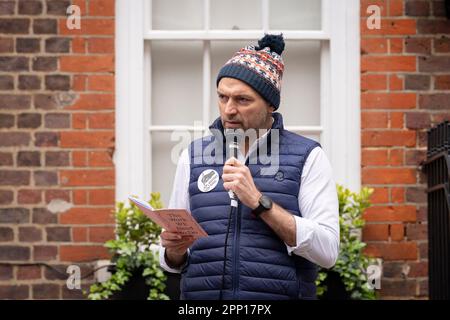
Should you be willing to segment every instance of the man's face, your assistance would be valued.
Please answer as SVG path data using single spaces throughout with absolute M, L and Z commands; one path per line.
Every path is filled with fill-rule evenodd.
M 274 110 L 255 90 L 245 83 L 237 79 L 224 77 L 220 80 L 217 91 L 218 97 L 221 120 L 224 128 L 239 128 L 245 130 L 252 128 L 257 129 L 269 128 L 271 124 L 271 114 Z

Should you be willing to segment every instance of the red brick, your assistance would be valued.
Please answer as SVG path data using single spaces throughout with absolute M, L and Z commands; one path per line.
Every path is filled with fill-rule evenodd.
M 391 112 L 390 115 L 390 128 L 395 129 L 403 129 L 404 127 L 404 113 L 402 112 Z
M 415 146 L 416 140 L 416 131 L 366 131 L 362 133 L 362 146 L 372 147 L 393 146 L 408 146 L 410 147 Z
M 408 222 L 412 222 L 416 221 L 416 207 L 411 205 L 398 205 L 396 206 L 373 206 L 368 208 L 364 213 L 364 219 L 368 221 L 387 222 L 391 221 Z
M 114 129 L 115 127 L 115 113 L 111 112 L 109 113 L 99 113 L 91 114 L 88 116 L 89 126 L 90 129 Z
M 390 0 L 389 3 L 389 16 L 393 17 L 396 16 L 402 16 L 404 13 L 404 0 Z
M 392 38 L 390 39 L 389 40 L 389 51 L 391 54 L 398 53 L 402 53 L 403 51 L 403 39 L 401 38 Z
M 421 94 L 419 97 L 419 107 L 420 109 L 441 110 L 449 110 L 450 108 L 450 93 L 436 93 L 434 94 Z
M 114 185 L 115 178 L 114 180 L 115 170 L 61 170 L 61 185 L 72 186 L 107 186 Z
M 373 90 L 383 90 L 387 89 L 387 76 L 385 75 L 373 74 L 362 74 L 361 77 L 361 89 L 362 91 Z
M 363 232 L 363 241 L 377 241 L 388 240 L 388 234 L 389 236 L 388 230 L 389 225 L 387 224 L 368 224 L 364 227 Z
M 88 40 L 88 49 L 89 53 L 114 53 L 114 39 L 112 38 L 91 38 L 89 39 Z
M 418 33 L 423 34 L 438 34 L 442 33 L 445 34 L 449 34 L 450 32 L 450 24 L 444 19 L 439 20 L 435 19 L 418 19 L 417 25 L 417 29 Z
M 115 190 L 113 189 L 98 189 L 94 190 L 89 190 L 89 204 L 96 205 L 114 205 L 115 201 Z
M 411 109 L 416 107 L 416 93 L 370 93 L 366 92 L 361 94 L 361 108 L 364 109 Z
M 60 218 L 60 224 L 74 224 L 78 225 L 91 224 L 113 224 L 114 222 L 113 207 L 98 207 L 94 208 L 86 207 L 77 207 L 69 210 L 62 214 Z
M 407 298 L 411 299 L 416 298 L 417 288 L 417 281 L 414 279 L 383 279 L 380 294 L 383 297 L 388 297 L 385 299 L 393 299 L 399 297 L 403 298 L 403 299 Z
M 389 193 L 388 188 L 381 188 L 373 187 L 374 191 L 371 196 L 370 198 L 370 202 L 373 204 L 384 204 L 389 202 Z
M 388 154 L 387 150 L 383 149 L 372 150 L 364 149 L 362 151 L 362 165 L 365 166 L 374 166 L 387 165 L 388 163 Z
M 114 35 L 114 19 L 105 19 L 82 19 L 81 24 L 82 27 L 79 29 L 71 29 L 73 30 L 68 29 L 66 23 L 66 19 L 59 19 L 59 30 L 61 35 Z
M 58 252 L 58 248 L 56 246 L 40 245 L 38 246 L 34 246 L 33 251 L 33 260 L 42 261 L 46 261 L 55 260 L 57 257 Z
M 389 164 L 392 166 L 399 166 L 404 164 L 404 151 L 401 149 L 391 149 L 390 151 L 389 160 Z
M 75 37 L 72 41 L 72 52 L 75 53 L 85 53 L 86 51 L 86 40 L 83 38 L 79 37 Z
M 391 202 L 394 203 L 404 203 L 405 201 L 405 189 L 401 187 L 395 187 L 391 188 Z
M 410 38 L 405 40 L 405 51 L 408 53 L 426 54 L 430 54 L 431 52 L 431 39 L 429 38 Z
M 87 204 L 87 196 L 88 194 L 86 190 L 73 190 L 73 194 L 74 204 L 78 205 L 83 204 L 81 205 Z
M 370 255 L 374 255 L 376 257 L 380 257 L 386 260 L 413 260 L 417 259 L 418 254 L 417 245 L 415 242 L 403 242 L 401 243 L 389 243 L 369 244 L 366 248 L 365 252 Z
M 366 19 L 361 19 L 361 35 L 365 36 L 368 35 L 411 35 L 416 34 L 416 19 L 382 19 L 380 29 L 368 29 L 367 26 Z
M 101 56 L 60 56 L 60 70 L 67 72 L 114 72 L 114 55 L 103 55 Z
M 387 49 L 388 47 L 387 43 L 387 39 L 379 38 L 362 38 L 361 41 L 361 54 L 383 53 L 387 53 Z
M 387 128 L 388 126 L 388 116 L 386 112 L 362 112 L 361 115 L 361 127 L 362 129 L 369 128 Z
M 450 90 L 450 75 L 436 75 L 435 78 L 435 89 L 442 90 Z
M 390 227 L 390 236 L 392 241 L 400 241 L 404 239 L 404 230 L 405 228 L 403 224 L 402 223 L 400 224 L 391 224 Z
M 408 276 L 412 278 L 419 277 L 427 277 L 428 275 L 428 265 L 427 261 L 421 261 L 419 262 L 412 262 L 409 264 L 410 268 L 410 270 L 408 274 Z
M 111 258 L 106 247 L 100 246 L 88 246 L 73 245 L 69 246 L 60 246 L 60 261 L 77 262 L 90 261 L 102 259 L 106 259 Z
M 446 38 L 442 37 L 443 38 L 434 39 L 434 46 L 435 52 L 440 53 L 449 53 L 450 51 L 450 38 Z
M 28 190 L 24 189 L 18 191 L 18 203 L 21 204 L 37 204 L 41 202 L 42 200 L 42 192 L 39 190 Z
M 15 300 L 28 299 L 29 297 L 29 286 L 27 285 L 0 285 L 0 299 L 11 299 Z
M 89 3 L 89 15 L 92 16 L 114 16 L 115 14 L 115 1 L 113 0 L 90 0 Z
M 83 227 L 75 227 L 73 228 L 72 229 L 72 238 L 74 242 L 87 242 L 87 228 Z
M 402 90 L 404 89 L 403 82 L 403 77 L 396 75 L 391 75 L 389 79 L 389 84 L 390 90 Z
M 115 237 L 114 233 L 115 229 L 114 227 L 90 227 L 89 230 L 89 241 L 95 243 L 103 243 L 109 240 L 111 240 L 115 238 Z
M 110 153 L 106 151 L 90 151 L 88 154 L 88 160 L 89 166 L 94 167 L 113 167 L 114 165 L 112 161 L 112 157 Z
M 428 236 L 428 231 L 427 224 L 408 224 L 406 229 L 406 233 L 408 240 L 427 240 Z
M 408 184 L 416 183 L 416 173 L 414 169 L 402 168 L 362 168 L 362 180 L 363 184 L 403 184 L 401 183 Z
M 364 17 L 365 18 L 370 16 L 373 15 L 373 11 L 371 9 L 368 13 L 368 7 L 372 5 L 375 5 L 379 7 L 381 16 L 384 17 L 387 15 L 387 5 L 388 1 L 386 0 L 361 0 L 360 7 L 360 17 Z
M 71 110 L 93 110 L 114 109 L 114 94 L 82 94 L 76 102 L 72 106 L 65 108 Z
M 42 275 L 41 267 L 39 266 L 19 266 L 17 272 L 17 279 L 20 280 L 28 280 L 41 279 Z
M 75 129 L 85 129 L 87 126 L 87 115 L 85 114 L 74 113 L 73 115 L 72 113 L 72 128 Z
M 430 1 L 407 1 L 405 4 L 405 14 L 408 16 L 428 16 L 430 13 Z
M 61 199 L 67 202 L 70 202 L 70 191 L 66 190 L 60 190 L 53 189 L 51 190 L 46 190 L 45 193 L 45 202 L 48 203 L 55 199 Z
M 75 167 L 83 167 L 87 166 L 87 152 L 85 151 L 73 151 L 72 154 L 72 165 Z
M 91 75 L 93 76 L 89 76 L 89 80 L 88 87 L 89 90 L 98 91 L 114 91 L 114 84 L 115 84 L 114 80 L 114 76 L 110 75 Z
M 86 82 L 87 76 L 83 75 L 75 75 L 73 78 L 73 82 L 72 86 L 74 91 L 85 91 L 86 89 Z
M 361 56 L 361 71 L 364 72 L 372 71 L 383 72 L 392 72 L 399 71 L 397 72 L 406 71 L 416 71 L 416 58 L 413 56 L 369 56 Z
M 61 132 L 61 147 L 66 148 L 99 148 L 112 147 L 114 139 L 114 131 L 99 131 L 97 132 Z

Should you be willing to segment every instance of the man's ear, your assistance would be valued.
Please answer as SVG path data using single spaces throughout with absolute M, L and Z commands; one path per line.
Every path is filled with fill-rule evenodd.
M 275 109 L 273 106 L 269 105 L 268 104 L 268 108 L 271 114 L 272 113 L 276 110 Z

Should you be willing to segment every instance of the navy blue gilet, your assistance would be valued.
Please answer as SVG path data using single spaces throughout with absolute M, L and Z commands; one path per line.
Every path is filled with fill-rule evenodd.
M 227 249 L 227 256 L 223 295 L 223 299 L 255 299 L 259 300 L 288 299 L 316 299 L 315 281 L 317 276 L 317 265 L 295 254 L 288 255 L 286 245 L 266 223 L 251 214 L 251 209 L 239 202 L 237 214 L 232 216 Z M 224 249 L 230 205 L 230 199 L 221 179 L 213 190 L 203 193 L 198 189 L 197 181 L 201 173 L 208 169 L 215 169 L 222 176 L 223 162 L 214 163 L 201 157 L 207 147 L 221 139 L 213 135 L 196 140 L 189 146 L 190 160 L 190 173 L 189 192 L 191 213 L 208 234 L 208 237 L 199 239 L 191 246 L 187 264 L 183 267 L 181 275 L 181 299 L 219 299 L 221 290 L 224 258 Z M 274 121 L 271 129 L 278 129 L 279 155 L 279 164 L 278 171 L 271 175 L 261 174 L 261 169 L 268 166 L 248 159 L 246 163 L 252 174 L 256 187 L 276 203 L 292 214 L 301 216 L 298 201 L 298 197 L 303 167 L 310 151 L 321 144 L 283 129 L 282 114 L 273 113 Z M 223 132 L 222 124 L 219 117 L 209 128 Z M 267 138 L 269 156 L 272 149 L 271 145 L 274 135 L 271 130 Z

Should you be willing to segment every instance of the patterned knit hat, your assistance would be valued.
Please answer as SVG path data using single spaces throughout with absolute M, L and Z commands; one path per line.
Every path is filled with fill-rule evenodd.
M 241 49 L 222 67 L 218 75 L 216 85 L 218 86 L 220 80 L 224 77 L 234 78 L 242 81 L 249 85 L 263 97 L 272 106 L 276 109 L 279 107 L 280 101 L 281 82 L 284 68 L 284 64 L 281 55 L 285 46 L 284 40 L 282 35 L 270 35 L 266 34 L 263 38 L 258 41 L 258 46 L 248 46 Z

